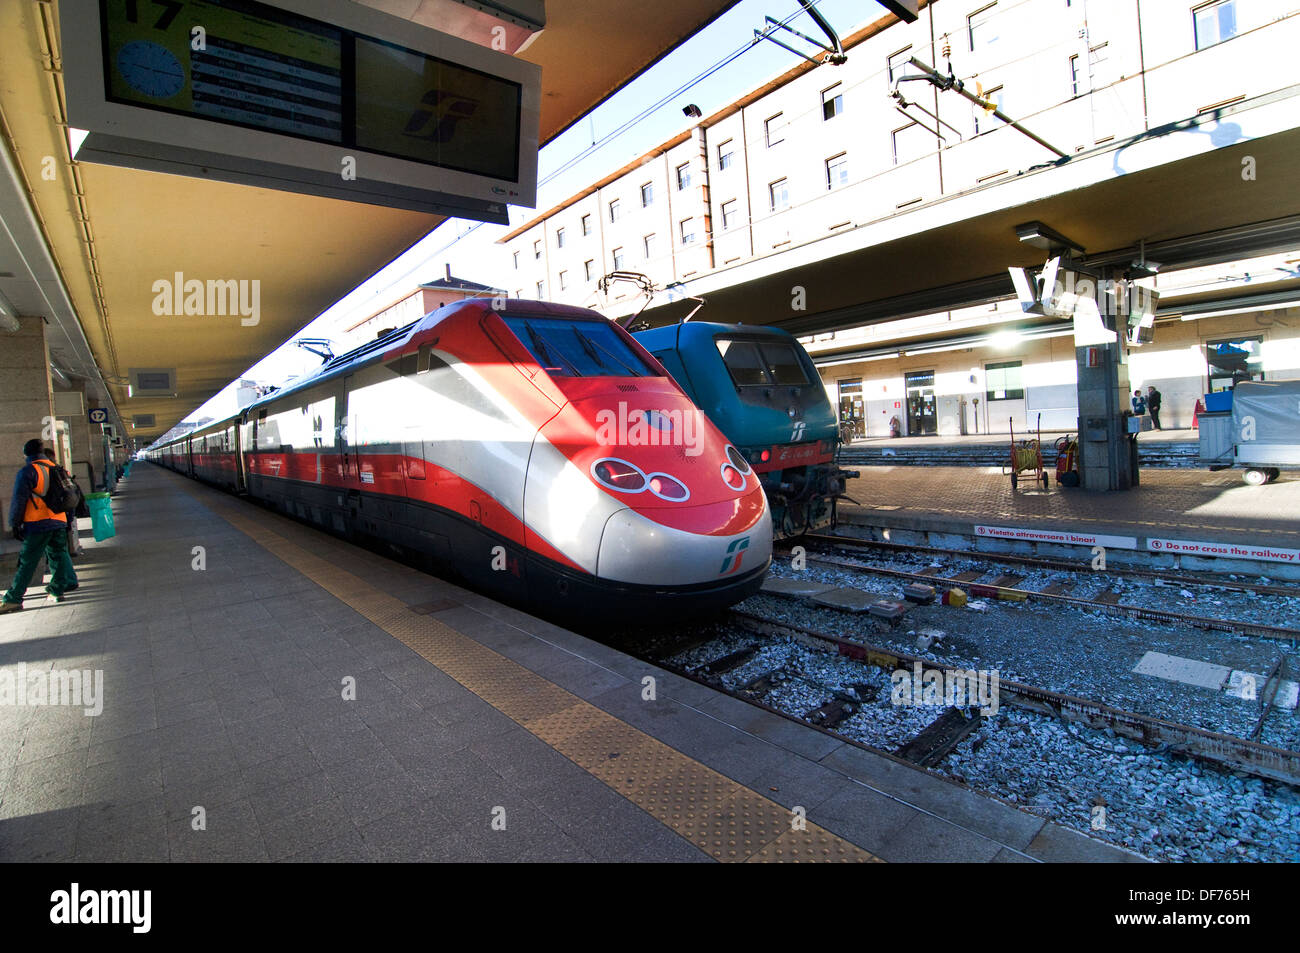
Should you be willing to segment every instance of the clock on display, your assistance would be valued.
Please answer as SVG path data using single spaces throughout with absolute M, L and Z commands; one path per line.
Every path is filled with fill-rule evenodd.
M 183 89 L 185 82 L 185 72 L 180 62 L 172 52 L 160 44 L 144 40 L 136 40 L 123 45 L 117 55 L 117 67 L 123 78 L 132 89 L 148 97 L 162 99 L 173 97 Z

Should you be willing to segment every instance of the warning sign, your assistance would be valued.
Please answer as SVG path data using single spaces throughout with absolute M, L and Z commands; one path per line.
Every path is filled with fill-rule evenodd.
M 1300 551 L 1296 550 L 1275 548 L 1263 545 L 1247 543 L 1231 543 L 1207 541 L 1193 541 L 1152 538 L 1146 543 L 1149 551 L 1223 558 L 1240 558 L 1300 564 Z
M 1017 528 L 976 525 L 975 530 L 976 535 L 983 538 L 990 538 L 1087 546 L 1099 546 L 1122 549 L 1137 549 L 1137 541 L 1135 537 L 1126 537 L 1101 534 L 1093 534 L 1048 528 Z

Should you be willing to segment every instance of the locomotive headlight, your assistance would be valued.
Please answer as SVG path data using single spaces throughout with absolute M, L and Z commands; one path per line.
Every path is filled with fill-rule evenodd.
M 736 469 L 743 474 L 750 472 L 750 464 L 739 450 L 728 443 L 726 447 L 726 453 L 729 460 Z
M 648 487 L 655 496 L 671 502 L 683 502 L 690 498 L 689 489 L 680 481 L 666 473 L 653 473 L 648 476 Z
M 744 490 L 747 484 L 746 475 L 730 463 L 724 463 L 721 468 L 721 474 L 722 478 L 728 487 L 735 491 L 739 491 Z
M 623 493 L 638 493 L 647 488 L 647 477 L 638 467 L 626 461 L 615 458 L 604 458 L 593 463 L 591 470 L 593 478 L 604 487 Z

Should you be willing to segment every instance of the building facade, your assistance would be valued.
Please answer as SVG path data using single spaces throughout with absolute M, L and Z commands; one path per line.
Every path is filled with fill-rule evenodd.
M 932 0 L 912 25 L 885 16 L 844 38 L 849 60 L 842 66 L 800 64 L 586 189 L 513 230 L 502 241 L 509 294 L 595 307 L 615 317 L 634 311 L 640 295 L 635 286 L 615 283 L 605 295 L 596 286 L 601 276 L 618 269 L 642 272 L 659 288 L 771 259 L 774 273 L 783 252 L 861 228 L 908 235 L 908 211 L 949 197 L 1016 189 L 1017 174 L 1054 158 L 1052 153 L 964 98 L 906 78 L 919 75 L 911 57 L 946 71 L 1064 153 L 1077 154 L 1259 97 L 1295 95 L 1292 51 L 1300 37 L 1300 6 L 1286 0 Z M 1005 432 L 1009 426 L 1075 427 L 1074 342 L 1059 328 L 1000 338 L 995 327 L 1023 317 L 1012 301 L 908 318 L 809 342 L 832 397 L 851 409 L 860 385 L 863 434 L 886 434 L 895 415 L 902 433 Z M 1252 373 L 1300 377 L 1292 341 L 1300 332 L 1286 312 L 1274 309 L 1160 324 L 1155 343 L 1133 353 L 1130 372 L 1136 384 L 1155 384 L 1166 397 L 1165 425 L 1188 425 L 1197 395 L 1215 386 L 1208 348 L 1237 336 L 1258 347 Z M 835 359 L 836 350 L 860 351 L 865 341 L 884 349 L 853 365 Z M 1211 140 L 1235 135 L 1227 118 L 1207 129 Z M 1113 161 L 1122 173 L 1126 150 L 1119 148 Z M 936 249 L 935 254 L 960 255 L 960 249 Z

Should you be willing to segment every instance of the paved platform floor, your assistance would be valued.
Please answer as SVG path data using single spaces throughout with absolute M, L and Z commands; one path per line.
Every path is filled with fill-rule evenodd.
M 894 446 L 900 448 L 982 445 L 989 444 L 1002 445 L 1010 442 L 1009 432 L 1002 432 L 959 435 L 936 435 L 892 437 L 880 435 L 855 437 L 849 446 L 856 448 L 861 447 Z M 1139 444 L 1199 442 L 1199 430 L 1189 428 L 1145 431 L 1138 436 Z M 1043 446 L 1051 446 L 1058 437 L 1077 434 L 1077 428 L 1066 430 L 1041 430 Z M 1022 433 L 1017 430 L 1017 439 L 1036 436 L 1033 431 Z
M 1046 528 L 1137 537 L 1139 550 L 1149 538 L 1234 542 L 1300 549 L 1300 480 L 1288 478 L 1259 487 L 1246 486 L 1238 471 L 1142 470 L 1140 486 L 1130 491 L 1097 492 L 1057 487 L 1053 478 L 1047 491 L 1023 474 L 1019 489 L 1012 489 L 1009 477 L 996 468 L 944 467 L 873 467 L 863 470 L 861 479 L 850 481 L 846 493 L 860 504 L 841 503 L 841 517 L 850 522 L 910 529 L 971 534 L 978 525 Z
M 1133 856 L 884 757 L 722 696 L 589 640 L 156 467 L 140 465 L 113 500 L 118 536 L 89 548 L 78 567 L 81 588 L 62 605 L 46 607 L 29 595 L 28 610 L 0 619 L 0 682 L 77 670 L 102 671 L 102 713 L 88 717 L 80 706 L 0 705 L 0 859 L 58 861 L 414 861 L 1133 860 Z M 645 677 L 656 679 L 655 700 L 644 699 Z M 806 809 L 806 829 L 792 822 L 797 806 Z

